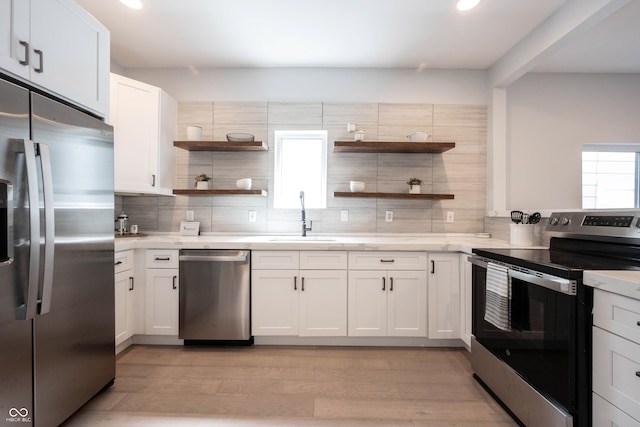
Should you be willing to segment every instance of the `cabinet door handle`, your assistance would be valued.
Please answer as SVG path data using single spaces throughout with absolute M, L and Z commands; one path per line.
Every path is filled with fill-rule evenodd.
M 305 292 L 303 291 L 305 290 L 304 288 L 304 277 L 302 277 L 301 280 L 301 291 Z
M 431 260 L 431 274 L 434 274 L 435 272 L 435 261 L 433 260 Z
M 174 290 L 177 289 L 177 283 L 176 285 L 177 280 L 177 276 L 173 276 L 173 288 Z
M 42 51 L 38 49 L 34 49 L 34 53 L 38 55 L 39 57 L 39 66 L 36 68 L 34 68 L 34 71 L 38 73 L 43 73 L 44 70 L 43 65 L 43 53 Z
M 152 187 L 155 187 L 156 185 L 156 175 L 154 174 L 152 174 Z
M 19 42 L 20 45 L 24 46 L 24 57 L 25 59 L 18 62 L 22 65 L 27 66 L 29 65 L 29 53 L 30 55 L 29 43 L 25 41 L 21 40 Z
M 119 260 L 115 262 L 114 265 L 115 266 L 117 266 L 123 264 L 123 262 Z
M 386 289 L 386 278 L 384 277 L 382 277 L 382 291 L 385 291 Z
M 640 377 L 640 371 L 638 371 L 636 372 L 635 373 L 636 376 Z
M 380 262 L 383 263 L 393 263 L 396 261 L 393 259 L 380 259 Z
M 130 282 L 129 291 L 133 291 L 134 289 L 134 277 L 129 277 Z
M 389 290 L 392 291 L 393 291 L 393 279 L 394 278 L 390 277 L 390 285 Z
M 170 261 L 170 257 L 155 257 L 154 260 L 157 261 Z
M 297 276 L 294 276 L 294 291 L 298 290 L 297 289 Z

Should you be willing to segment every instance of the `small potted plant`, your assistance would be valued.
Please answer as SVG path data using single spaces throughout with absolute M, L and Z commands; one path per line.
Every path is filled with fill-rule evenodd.
M 407 183 L 410 187 L 409 193 L 412 194 L 420 194 L 421 186 L 423 181 L 421 179 L 417 178 L 410 178 L 407 182 Z
M 196 189 L 201 190 L 207 190 L 209 187 L 209 182 L 211 179 L 210 177 L 203 173 L 195 177 L 195 179 Z

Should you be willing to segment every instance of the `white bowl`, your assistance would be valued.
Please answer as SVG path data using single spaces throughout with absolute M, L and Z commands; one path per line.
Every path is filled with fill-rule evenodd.
M 422 132 L 415 132 L 411 134 L 406 137 L 409 138 L 410 142 L 426 142 L 429 136 L 429 134 Z
M 353 192 L 360 192 L 364 191 L 365 187 L 365 183 L 364 182 L 356 181 L 350 181 L 350 191 Z
M 240 179 L 236 181 L 236 185 L 237 189 L 246 190 L 250 190 L 252 186 L 252 179 L 250 178 L 246 178 L 244 179 Z

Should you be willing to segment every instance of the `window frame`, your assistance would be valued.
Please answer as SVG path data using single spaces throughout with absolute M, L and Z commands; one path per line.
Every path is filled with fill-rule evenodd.
M 635 153 L 635 159 L 634 196 L 634 207 L 623 207 L 626 208 L 640 208 L 640 143 L 584 143 L 582 149 L 582 154 L 589 152 L 602 153 L 624 152 L 625 153 Z M 585 208 L 584 199 L 585 195 L 584 188 L 585 184 L 584 177 L 584 157 L 581 162 L 583 168 L 581 181 L 582 183 L 582 208 Z M 605 209 L 603 208 L 595 208 L 598 209 Z
M 321 144 L 320 179 L 320 193 L 319 198 L 312 197 L 312 193 L 305 194 L 305 208 L 312 209 L 323 209 L 327 207 L 327 170 L 328 132 L 325 130 L 274 130 L 274 190 L 273 207 L 276 209 L 293 209 L 301 207 L 299 203 L 286 203 L 293 198 L 284 197 L 283 190 L 283 156 L 283 141 L 290 139 L 309 140 L 320 140 Z

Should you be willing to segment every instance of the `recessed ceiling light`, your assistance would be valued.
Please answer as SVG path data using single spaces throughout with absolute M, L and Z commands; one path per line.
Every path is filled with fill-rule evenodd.
M 480 0 L 459 0 L 457 4 L 457 9 L 460 11 L 466 11 L 471 9 L 477 6 Z
M 143 5 L 141 0 L 120 0 L 121 3 L 133 9 L 142 9 Z

